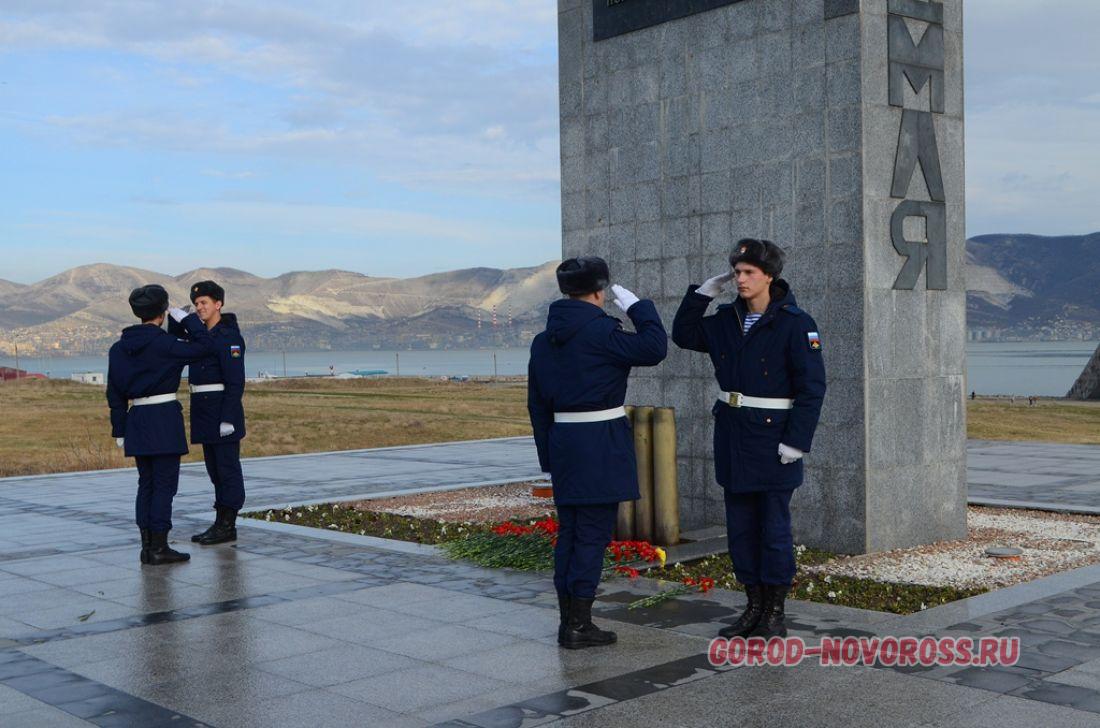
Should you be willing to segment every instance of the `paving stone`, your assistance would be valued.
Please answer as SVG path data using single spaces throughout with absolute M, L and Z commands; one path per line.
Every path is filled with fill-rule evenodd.
M 36 709 L 42 708 L 44 704 L 16 690 L 0 685 L 0 716 L 5 716 Z
M 214 725 L 233 726 L 243 728 L 269 728 L 273 726 L 292 728 L 347 728 L 351 726 L 385 726 L 389 728 L 419 728 L 428 724 L 421 720 L 323 690 L 313 690 L 288 696 L 269 698 L 254 704 L 236 704 L 230 703 L 210 707 L 201 717 Z
M 1055 705 L 1041 703 L 1005 695 L 996 697 L 992 700 L 967 709 L 951 716 L 928 724 L 937 728 L 1034 728 L 1039 725 L 1045 728 L 1094 728 L 1099 724 L 1095 714 Z
M 255 663 L 255 668 L 315 687 L 326 687 L 355 681 L 377 674 L 404 670 L 425 665 L 420 660 L 358 645 L 348 645 L 275 660 Z
M 45 706 L 30 710 L 3 716 L 3 722 L 4 728 L 43 728 L 47 725 L 51 728 L 88 728 L 91 724 L 85 721 L 56 708 Z
M 515 638 L 508 635 L 481 631 L 460 625 L 440 625 L 432 628 L 404 630 L 397 630 L 400 634 L 379 640 L 371 645 L 379 649 L 424 660 L 439 661 L 461 654 L 469 654 L 516 642 Z
M 335 686 L 328 690 L 397 712 L 406 713 L 417 711 L 440 703 L 449 702 L 491 692 L 498 689 L 508 687 L 508 683 L 439 665 L 431 665 L 412 669 L 387 673 Z
M 131 522 L 132 471 L 5 481 L 0 496 L 0 684 L 0 725 L 85 724 L 19 691 L 34 691 L 82 711 L 95 710 L 113 689 L 217 725 L 420 725 L 460 718 L 476 725 L 502 725 L 515 716 L 591 710 L 572 722 L 608 725 L 662 724 L 662 717 L 694 726 L 690 695 L 738 696 L 705 719 L 818 725 L 823 703 L 836 724 L 862 726 L 867 715 L 891 715 L 891 724 L 1014 725 L 1012 715 L 1030 716 L 1032 725 L 1096 725 L 1100 711 L 1090 684 L 1100 680 L 1100 574 L 1063 575 L 974 599 L 978 609 L 957 605 L 949 634 L 1018 636 L 1023 649 L 1016 667 L 915 670 L 737 669 L 721 675 L 703 667 L 684 671 L 682 660 L 700 660 L 709 639 L 743 602 L 743 595 L 721 591 L 654 610 L 626 610 L 649 584 L 607 583 L 597 604 L 597 621 L 619 632 L 620 642 L 610 649 L 564 652 L 556 646 L 557 608 L 548 575 L 486 570 L 449 560 L 432 551 L 390 551 L 380 543 L 243 527 L 240 542 L 214 548 L 183 547 L 194 555 L 191 564 L 155 570 L 138 564 Z M 271 504 L 299 499 L 304 487 L 321 500 L 410 487 L 535 474 L 529 438 L 493 442 L 251 461 L 245 465 L 253 502 Z M 972 470 L 982 480 L 997 468 L 1053 479 L 1052 493 L 1088 499 L 1092 451 L 976 444 Z M 920 620 L 792 601 L 788 606 L 792 633 L 804 636 L 893 633 Z M 201 469 L 186 465 L 173 537 L 182 544 L 209 521 L 209 486 Z M 1019 483 L 1001 490 L 1037 496 Z M 75 619 L 93 608 L 97 611 L 84 623 Z M 664 681 L 693 680 L 671 688 Z

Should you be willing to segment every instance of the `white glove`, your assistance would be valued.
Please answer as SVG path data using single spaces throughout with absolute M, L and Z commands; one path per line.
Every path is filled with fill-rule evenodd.
M 167 310 L 169 314 L 175 322 L 180 322 L 188 315 L 186 311 L 180 308 L 176 307 L 172 307 Z
M 232 435 L 235 431 L 235 426 L 230 423 L 221 422 L 219 427 L 219 431 L 220 437 L 226 437 Z
M 791 464 L 804 457 L 804 453 L 802 451 L 784 444 L 779 444 L 778 453 L 780 456 L 781 464 L 786 465 Z
M 622 286 L 616 284 L 611 286 L 615 304 L 625 313 L 636 303 L 640 300 L 635 294 Z
M 124 447 L 124 437 L 119 437 L 115 438 L 116 445 L 120 448 Z
M 699 287 L 696 292 L 707 297 L 714 298 L 721 294 L 728 283 L 733 279 L 734 275 L 732 270 L 721 275 L 710 278 Z

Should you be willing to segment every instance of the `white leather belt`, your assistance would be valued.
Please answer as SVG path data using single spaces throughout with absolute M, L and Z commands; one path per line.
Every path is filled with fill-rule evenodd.
M 558 412 L 554 413 L 554 419 L 555 423 L 587 423 L 607 421 L 616 419 L 626 417 L 626 411 L 624 407 L 620 406 L 615 408 L 600 411 L 578 412 Z
M 160 404 L 177 400 L 177 393 L 167 393 L 151 396 L 138 398 L 131 400 L 131 406 L 139 406 Z
M 225 387 L 224 383 L 218 383 L 216 384 L 189 385 L 189 390 L 192 394 L 197 393 L 203 393 L 224 391 Z
M 780 410 L 788 410 L 793 408 L 795 402 L 791 399 L 773 398 L 766 398 L 746 396 L 737 392 L 730 392 L 720 391 L 718 399 L 732 407 L 741 407 L 765 409 Z

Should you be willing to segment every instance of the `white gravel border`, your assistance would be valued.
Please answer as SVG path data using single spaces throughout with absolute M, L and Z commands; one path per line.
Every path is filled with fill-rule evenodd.
M 825 564 L 805 567 L 807 573 L 824 576 L 831 575 L 870 579 L 885 582 L 966 588 L 998 588 L 1033 580 L 1051 574 L 1100 562 L 1100 517 L 970 506 L 968 512 L 969 538 L 873 554 L 837 558 Z M 996 559 L 985 555 L 985 549 L 996 546 L 1020 547 L 1024 553 L 1016 560 Z

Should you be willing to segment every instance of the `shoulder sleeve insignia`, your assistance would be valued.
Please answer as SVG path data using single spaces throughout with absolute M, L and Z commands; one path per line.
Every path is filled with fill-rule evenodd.
M 240 358 L 242 355 L 242 347 L 238 345 L 230 345 L 229 349 L 231 358 Z
M 809 346 L 811 350 L 818 351 L 822 349 L 820 337 L 818 332 L 808 332 L 807 335 Z

